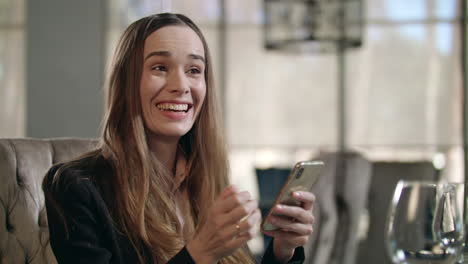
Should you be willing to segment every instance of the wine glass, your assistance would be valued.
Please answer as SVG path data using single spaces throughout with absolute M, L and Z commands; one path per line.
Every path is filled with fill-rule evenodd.
M 465 234 L 463 220 L 464 183 L 444 183 L 409 181 L 401 181 L 397 184 L 389 210 L 387 221 L 385 239 L 388 252 L 394 263 L 401 264 L 446 264 L 457 263 L 461 257 Z

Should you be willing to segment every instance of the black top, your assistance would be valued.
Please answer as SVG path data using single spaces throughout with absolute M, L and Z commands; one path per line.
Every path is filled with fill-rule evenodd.
M 50 237 L 50 243 L 58 262 L 62 264 L 80 264 L 85 263 L 102 264 L 106 263 L 125 264 L 138 262 L 137 255 L 128 238 L 116 229 L 111 214 L 112 193 L 109 188 L 110 184 L 108 184 L 112 170 L 109 165 L 101 155 L 97 158 L 87 158 L 79 162 L 80 166 L 71 166 L 64 169 L 57 183 L 52 184 L 54 174 L 62 164 L 53 166 L 48 172 L 44 180 L 44 188 L 46 192 L 46 205 Z M 168 263 L 186 264 L 195 263 L 184 246 Z M 278 263 L 273 254 L 271 242 L 262 259 L 262 264 Z M 289 263 L 304 263 L 304 249 L 300 247 L 295 250 L 293 258 Z M 52 204 L 53 199 L 63 211 L 63 217 Z M 62 219 L 65 220 L 68 237 L 65 230 Z M 147 259 L 146 263 L 153 263 Z M 148 255 L 143 252 L 143 256 Z

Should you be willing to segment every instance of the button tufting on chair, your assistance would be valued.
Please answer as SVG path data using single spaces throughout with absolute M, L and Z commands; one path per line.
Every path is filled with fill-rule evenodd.
M 11 221 L 9 216 L 7 212 L 5 221 L 6 225 L 6 230 L 10 233 L 12 233 L 14 230 L 13 226 L 11 225 Z
M 45 207 L 43 207 L 39 215 L 38 222 L 39 227 L 44 228 L 48 228 L 46 212 Z
M 20 176 L 18 174 L 16 178 L 16 179 L 18 187 L 24 187 L 24 182 Z
M 96 140 L 86 139 L 0 139 L 0 222 L 5 224 L 0 226 L 0 263 L 11 264 L 23 263 L 44 264 L 52 264 L 57 263 L 50 247 L 46 213 L 44 202 L 44 196 L 41 186 L 43 177 L 52 164 L 66 161 L 94 148 L 96 144 Z

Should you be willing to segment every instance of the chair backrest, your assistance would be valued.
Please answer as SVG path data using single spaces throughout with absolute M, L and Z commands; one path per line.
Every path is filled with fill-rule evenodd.
M 0 223 L 4 223 L 0 228 L 0 263 L 21 263 L 46 264 L 57 263 L 49 244 L 49 235 L 44 202 L 44 196 L 41 186 L 44 175 L 53 164 L 66 161 L 95 148 L 97 140 L 87 139 L 63 139 L 0 139 Z
M 371 177 L 371 163 L 365 157 L 358 153 L 352 152 L 339 153 L 335 152 L 331 153 L 323 153 L 315 159 L 323 160 L 325 164 L 325 168 L 317 183 L 314 185 L 313 192 L 317 199 L 316 205 L 320 210 L 314 214 L 319 222 L 314 229 L 314 232 L 307 248 L 311 249 L 308 257 L 309 263 L 322 264 L 322 263 L 333 264 L 354 264 L 360 262 L 356 262 L 356 251 L 359 241 L 360 231 L 359 229 L 360 221 L 367 204 L 368 189 Z
M 409 162 L 387 161 L 381 161 L 372 163 L 372 178 L 369 191 L 368 205 L 369 215 L 369 227 L 366 239 L 359 245 L 357 263 L 368 263 L 391 264 L 392 262 L 386 251 L 386 247 L 384 238 L 385 234 L 385 227 L 387 219 L 388 211 L 393 195 L 396 186 L 399 180 L 410 180 L 433 181 L 437 180 L 437 172 L 431 161 L 413 161 Z

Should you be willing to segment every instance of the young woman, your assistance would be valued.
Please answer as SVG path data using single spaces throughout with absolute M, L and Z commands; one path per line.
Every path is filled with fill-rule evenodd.
M 258 205 L 247 192 L 240 192 L 228 184 L 228 170 L 225 146 L 220 128 L 210 55 L 206 42 L 199 28 L 184 15 L 166 13 L 143 18 L 130 25 L 122 36 L 115 55 L 108 88 L 108 108 L 101 140 L 97 149 L 73 161 L 51 167 L 42 184 L 45 193 L 51 245 L 59 263 L 255 263 L 245 243 L 252 237 L 260 219 Z M 262 263 L 300 263 L 304 260 L 303 247 L 312 231 L 312 217 L 313 194 L 308 192 L 295 193 L 295 198 L 302 202 L 303 207 L 280 206 L 275 210 L 285 218 L 276 217 L 268 220 L 284 229 L 267 234 L 274 237 L 263 258 Z

